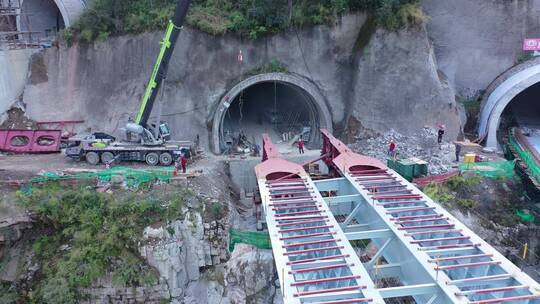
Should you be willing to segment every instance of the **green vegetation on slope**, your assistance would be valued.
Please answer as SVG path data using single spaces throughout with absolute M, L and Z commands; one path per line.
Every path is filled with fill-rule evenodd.
M 423 190 L 427 195 L 433 199 L 443 204 L 447 207 L 452 207 L 455 202 L 460 209 L 471 209 L 475 207 L 477 203 L 475 200 L 468 198 L 474 190 L 474 188 L 481 184 L 482 180 L 479 176 L 474 176 L 466 177 L 462 176 L 454 176 L 443 184 L 430 184 Z
M 19 195 L 19 202 L 37 215 L 45 233 L 34 242 L 33 249 L 41 266 L 34 288 L 34 292 L 31 301 L 39 303 L 75 303 L 80 299 L 79 288 L 90 286 L 95 280 L 108 274 L 112 275 L 113 282 L 120 286 L 142 286 L 156 282 L 157 276 L 155 270 L 148 266 L 138 255 L 137 244 L 144 228 L 151 223 L 166 219 L 175 219 L 181 216 L 186 201 L 195 198 L 189 191 L 162 192 L 158 195 L 143 195 L 136 193 L 118 191 L 114 194 L 100 193 L 82 187 L 74 190 L 65 190 L 58 184 L 52 183 L 41 189 L 35 189 L 30 196 Z
M 231 32 L 255 39 L 265 34 L 278 32 L 292 26 L 314 25 L 328 23 L 334 21 L 339 14 L 350 12 L 367 10 L 376 15 L 379 25 L 389 29 L 394 30 L 409 24 L 418 24 L 423 22 L 425 18 L 418 0 L 194 0 L 187 19 L 188 23 L 203 31 L 213 34 L 220 34 Z M 98 39 L 103 40 L 112 35 L 136 33 L 164 28 L 172 15 L 177 0 L 95 0 L 91 8 L 86 11 L 78 22 L 70 28 L 64 31 L 64 37 L 69 44 L 75 39 L 89 42 Z
M 481 219 L 490 221 L 508 227 L 515 225 L 518 221 L 515 211 L 524 207 L 520 197 L 522 190 L 518 179 L 510 178 L 501 178 L 497 179 L 487 178 L 475 175 L 454 176 L 442 184 L 430 184 L 423 189 L 424 193 L 447 208 L 457 208 L 462 211 L 471 212 Z

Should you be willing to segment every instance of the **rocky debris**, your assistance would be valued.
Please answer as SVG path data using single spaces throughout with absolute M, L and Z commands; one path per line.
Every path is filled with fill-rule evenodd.
M 449 171 L 456 165 L 455 161 L 455 144 L 444 141 L 440 146 L 437 142 L 437 130 L 433 128 L 426 127 L 410 136 L 405 136 L 392 129 L 380 135 L 372 137 L 366 137 L 356 136 L 356 142 L 349 145 L 352 150 L 362 154 L 374 157 L 386 163 L 388 149 L 390 142 L 394 141 L 398 158 L 404 158 L 415 157 L 428 162 L 429 174 L 433 175 L 445 173 Z
M 7 116 L 3 116 L 2 121 L 3 121 L 0 125 L 0 129 L 24 129 L 26 130 L 37 129 L 37 123 L 27 117 L 25 111 L 18 107 L 14 107 L 6 112 Z
M 536 128 L 524 127 L 520 127 L 524 135 L 531 137 L 536 137 L 540 136 L 540 129 Z

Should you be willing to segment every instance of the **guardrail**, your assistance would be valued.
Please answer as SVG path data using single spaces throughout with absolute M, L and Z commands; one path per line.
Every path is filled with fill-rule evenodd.
M 536 181 L 540 183 L 540 169 L 538 161 L 533 154 L 525 150 L 520 143 L 516 137 L 515 133 L 515 129 L 511 129 L 509 132 L 508 143 L 513 150 L 514 150 L 517 155 L 526 166 L 530 173 L 536 180 Z

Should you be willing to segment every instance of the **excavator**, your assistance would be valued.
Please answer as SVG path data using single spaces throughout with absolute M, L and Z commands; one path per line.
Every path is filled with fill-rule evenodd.
M 109 164 L 115 161 L 143 161 L 150 165 L 171 165 L 176 157 L 184 153 L 192 154 L 192 144 L 188 141 L 170 141 L 171 136 L 169 125 L 158 117 L 156 121 L 151 121 L 151 114 L 159 92 L 166 77 L 169 63 L 190 5 L 192 0 L 179 0 L 177 4 L 173 18 L 169 21 L 154 68 L 148 83 L 135 120 L 130 119 L 125 127 L 126 141 L 116 141 L 115 137 L 102 132 L 78 135 L 70 138 L 66 150 L 66 156 L 76 160 L 85 159 L 89 164 L 96 165 L 100 163 Z

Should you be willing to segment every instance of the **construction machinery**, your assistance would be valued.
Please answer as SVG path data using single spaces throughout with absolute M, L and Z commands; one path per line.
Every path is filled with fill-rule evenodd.
M 188 141 L 170 141 L 170 129 L 168 124 L 160 119 L 159 113 L 156 121 L 151 121 L 150 117 L 160 89 L 166 77 L 169 63 L 171 58 L 190 4 L 192 0 L 179 0 L 173 18 L 169 22 L 156 63 L 153 70 L 135 120 L 129 120 L 125 127 L 126 141 L 116 141 L 116 138 L 104 133 L 83 134 L 70 138 L 66 152 L 68 157 L 78 160 L 86 159 L 88 163 L 95 165 L 100 162 L 108 164 L 116 160 L 131 161 L 144 161 L 149 165 L 171 165 L 175 158 L 182 153 L 191 154 L 192 148 L 192 143 Z

